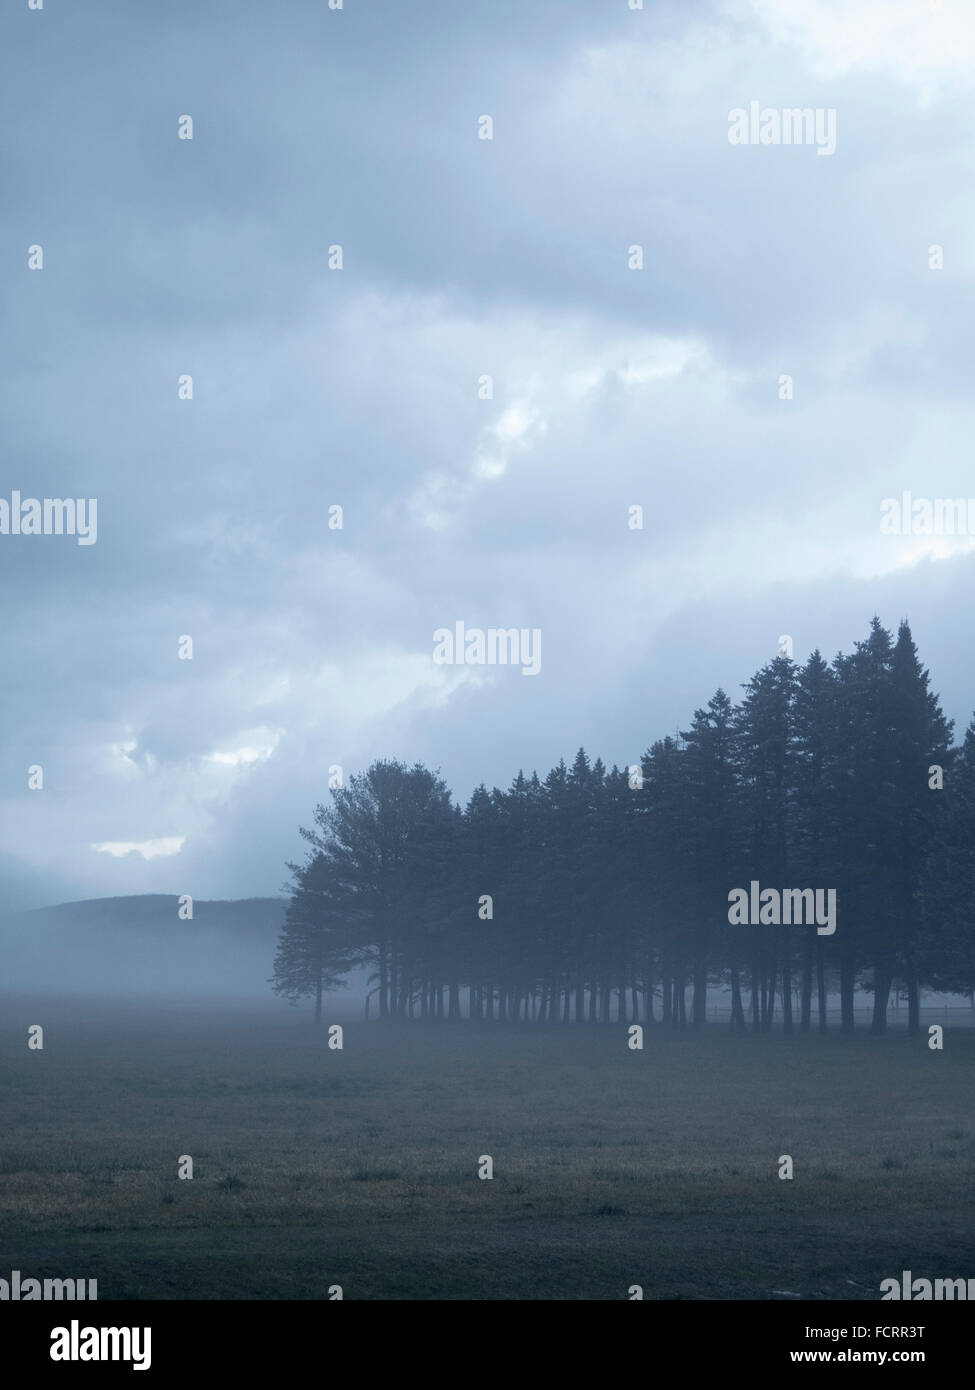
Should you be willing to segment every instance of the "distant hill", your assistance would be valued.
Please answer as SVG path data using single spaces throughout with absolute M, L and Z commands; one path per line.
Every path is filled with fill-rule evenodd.
M 286 899 L 194 900 L 192 920 L 180 919 L 178 896 L 156 894 L 87 900 L 0 915 L 0 988 L 16 990 L 188 994 L 270 994 L 269 980 L 277 940 L 286 907 Z
M 183 920 L 178 916 L 179 900 L 177 895 L 148 894 L 144 895 L 85 900 L 0 915 L 0 931 L 7 927 L 33 929 L 75 926 L 80 930 L 95 927 L 116 927 L 123 930 L 141 930 L 157 928 L 161 931 L 202 929 L 226 931 L 246 935 L 269 935 L 275 939 L 283 922 L 286 900 L 278 898 L 254 898 L 238 900 L 193 900 L 193 920 Z

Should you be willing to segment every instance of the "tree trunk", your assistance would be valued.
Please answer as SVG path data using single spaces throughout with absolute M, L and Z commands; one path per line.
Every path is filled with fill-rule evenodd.
M 855 987 L 855 967 L 852 959 L 847 956 L 842 959 L 840 964 L 841 1004 L 841 1033 L 846 1034 L 853 1034 L 855 1030 L 854 999 Z
M 875 967 L 873 1013 L 871 1027 L 871 1034 L 880 1035 L 887 1033 L 887 1010 L 892 980 L 892 973 L 889 967 L 885 966 Z
M 388 974 L 385 944 L 381 943 L 379 949 L 379 1016 L 382 1020 L 388 1016 Z
M 803 961 L 801 989 L 801 1016 L 800 1029 L 805 1034 L 811 1030 L 811 1014 L 813 971 L 813 941 L 811 936 L 806 939 Z
M 793 1033 L 792 967 L 791 954 L 791 947 L 787 937 L 783 937 L 782 950 L 782 995 L 783 1029 L 784 1034 L 789 1035 Z
M 746 1025 L 741 994 L 740 972 L 737 960 L 732 964 L 731 979 L 732 1004 L 731 1015 L 731 1030 L 737 1032 L 742 1032 L 746 1031 Z
M 916 1037 L 920 1030 L 919 1010 L 920 1006 L 920 990 L 917 969 L 916 965 L 912 962 L 908 965 L 907 976 L 908 1006 L 908 1034 Z
M 706 964 L 700 958 L 695 966 L 693 989 L 692 1022 L 695 1030 L 703 1030 L 706 1020 L 707 976 Z
M 762 1027 L 761 1012 L 761 993 L 762 983 L 760 962 L 757 953 L 752 960 L 750 972 L 751 976 L 751 997 L 752 1029 L 753 1033 L 759 1033 Z
M 777 971 L 776 966 L 773 964 L 771 973 L 767 980 L 767 987 L 764 998 L 763 1032 L 771 1032 L 774 1014 Z

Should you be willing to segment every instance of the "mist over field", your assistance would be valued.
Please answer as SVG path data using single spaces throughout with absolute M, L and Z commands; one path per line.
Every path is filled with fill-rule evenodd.
M 160 994 L 204 998 L 266 999 L 274 947 L 283 917 L 283 901 L 272 898 L 233 902 L 196 902 L 192 920 L 180 919 L 177 898 L 157 894 L 131 898 L 100 899 L 5 915 L 0 921 L 0 937 L 3 941 L 3 989 L 12 992 L 46 995 L 89 994 L 95 998 L 116 995 L 135 998 Z

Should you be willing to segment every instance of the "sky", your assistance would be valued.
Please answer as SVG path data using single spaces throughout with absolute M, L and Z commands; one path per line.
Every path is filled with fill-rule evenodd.
M 733 697 L 789 634 L 796 659 L 851 650 L 875 613 L 892 629 L 905 616 L 958 733 L 975 708 L 972 642 L 975 536 L 883 535 L 880 506 L 887 497 L 968 498 L 971 485 L 975 10 L 957 0 L 729 0 L 631 5 L 627 0 L 343 0 L 193 0 L 45 0 L 40 11 L 11 0 L 0 11 L 2 90 L 0 497 L 97 499 L 97 537 L 0 534 L 6 696 L 0 728 L 0 896 L 8 908 L 142 892 L 232 898 L 280 892 L 335 765 L 347 776 L 386 756 L 438 768 L 458 798 L 586 750 L 625 766 L 724 687 Z M 541 669 L 437 664 L 433 633 L 455 625 L 539 630 Z M 836 146 L 731 143 L 729 113 L 751 106 L 834 111 Z

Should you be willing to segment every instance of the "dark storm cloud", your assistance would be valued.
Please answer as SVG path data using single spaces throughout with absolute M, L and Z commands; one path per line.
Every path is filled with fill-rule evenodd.
M 446 4 L 347 3 L 341 14 L 317 4 L 80 5 L 4 14 L 6 155 L 1 240 L 7 327 L 3 377 L 4 487 L 40 497 L 98 497 L 99 542 L 86 550 L 65 537 L 0 537 L 10 675 L 2 742 L 2 821 L 10 881 L 32 901 L 115 892 L 275 893 L 333 763 L 351 771 L 384 754 L 438 765 L 460 794 L 587 746 L 611 760 L 632 760 L 722 684 L 732 692 L 792 632 L 799 654 L 851 645 L 875 610 L 890 624 L 906 613 L 954 717 L 967 720 L 969 664 L 959 615 L 973 563 L 957 545 L 935 559 L 878 536 L 879 500 L 908 486 L 925 495 L 967 495 L 971 423 L 964 363 L 972 279 L 963 248 L 972 197 L 959 174 L 970 151 L 971 91 L 944 38 L 925 54 L 923 28 L 879 49 L 882 60 L 823 64 L 834 38 L 811 21 L 780 32 L 762 5 Z M 542 675 L 432 667 L 432 632 L 455 621 L 543 630 Z M 728 111 L 751 101 L 837 108 L 837 152 L 729 146 Z M 27 765 L 44 764 L 45 791 L 26 791 Z M 26 271 L 27 245 L 44 244 L 44 272 Z M 928 270 L 929 244 L 945 245 L 946 271 Z M 194 661 L 177 661 L 179 635 L 194 636 Z M 779 374 L 794 375 L 795 400 L 778 400 Z M 476 140 L 479 115 L 494 117 L 494 141 Z M 646 270 L 626 269 L 631 244 L 643 245 Z M 194 141 L 177 140 L 179 115 L 193 115 Z M 644 531 L 626 527 L 631 504 L 645 506 Z M 176 399 L 182 373 L 194 376 L 193 402 Z M 482 373 L 495 377 L 494 400 L 476 398 Z M 345 508 L 344 530 L 327 529 L 331 504 Z M 341 274 L 326 267 L 333 243 L 345 250 Z

